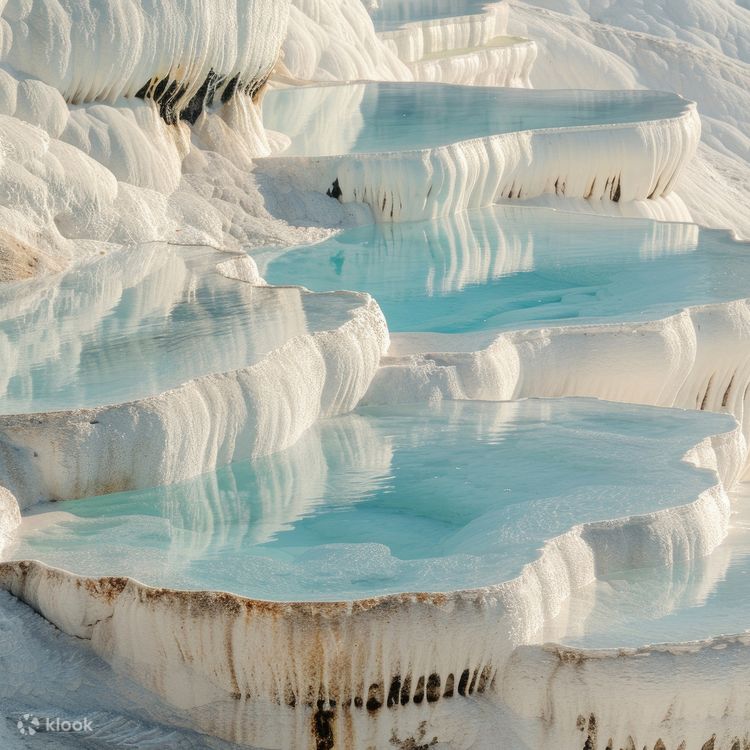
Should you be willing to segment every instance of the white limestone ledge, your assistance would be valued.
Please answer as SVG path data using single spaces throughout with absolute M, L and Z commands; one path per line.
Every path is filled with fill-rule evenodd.
M 614 566 L 619 570 L 650 565 L 669 565 L 710 553 L 725 537 L 731 505 L 725 488 L 732 485 L 744 461 L 744 438 L 738 428 L 705 439 L 685 456 L 685 460 L 716 472 L 716 484 L 685 505 L 639 516 L 577 526 L 545 543 L 537 559 L 526 564 L 517 578 L 479 589 L 441 593 L 406 593 L 346 602 L 270 602 L 243 598 L 230 593 L 155 589 L 125 577 L 85 578 L 31 560 L 0 563 L 0 586 L 30 605 L 64 632 L 90 641 L 94 650 L 112 665 L 190 716 L 202 730 L 236 742 L 267 747 L 320 747 L 321 736 L 329 747 L 387 746 L 393 735 L 418 734 L 420 729 L 444 742 L 460 737 L 461 723 L 443 722 L 433 709 L 446 699 L 485 694 L 490 700 L 505 697 L 505 675 L 517 669 L 513 654 L 518 646 L 538 642 L 540 628 L 558 613 L 570 594 Z M 284 721 L 268 721 L 273 711 L 284 715 Z M 533 701 L 541 701 L 544 691 L 533 690 Z
M 529 199 L 548 194 L 594 201 L 607 199 L 619 202 L 639 201 L 669 195 L 685 164 L 692 158 L 700 138 L 700 121 L 695 104 L 683 100 L 670 118 L 641 122 L 552 128 L 503 133 L 436 147 L 402 151 L 321 156 L 279 156 L 256 159 L 256 169 L 272 179 L 296 185 L 298 189 L 328 193 L 344 203 L 359 202 L 369 205 L 378 222 L 418 220 L 456 213 L 465 209 L 485 206 L 502 199 Z
M 0 484 L 13 493 L 22 508 L 41 500 L 78 498 L 181 481 L 237 459 L 272 453 L 293 444 L 318 418 L 348 412 L 355 407 L 365 393 L 389 344 L 388 330 L 380 308 L 369 295 L 343 291 L 323 296 L 346 297 L 352 301 L 314 329 L 287 339 L 246 368 L 201 376 L 167 391 L 130 402 L 45 413 L 0 416 Z M 248 257 L 219 264 L 219 271 L 241 283 L 259 283 L 256 266 Z M 297 287 L 300 304 L 313 292 Z

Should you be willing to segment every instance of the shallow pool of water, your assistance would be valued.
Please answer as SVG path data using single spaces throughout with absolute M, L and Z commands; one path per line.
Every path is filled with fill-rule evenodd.
M 744 633 L 750 630 L 750 485 L 743 483 L 733 495 L 734 512 L 729 533 L 725 541 L 709 556 L 691 562 L 670 567 L 648 568 L 615 574 L 575 594 L 565 612 L 545 631 L 545 639 L 585 648 L 638 647 L 651 644 L 684 642 Z
M 517 575 L 525 563 L 534 560 L 545 541 L 581 523 L 644 513 L 690 502 L 716 481 L 713 474 L 682 462 L 682 455 L 705 436 L 733 428 L 729 416 L 571 399 L 556 401 L 532 400 L 513 403 L 446 402 L 439 405 L 368 409 L 317 424 L 292 449 L 248 463 L 238 463 L 183 484 L 34 507 L 24 522 L 13 559 L 32 558 L 85 575 L 127 574 L 150 584 L 191 589 L 218 589 L 273 600 L 344 599 L 401 591 L 444 591 L 498 583 Z
M 309 295 L 297 288 L 268 289 L 225 278 L 215 270 L 216 264 L 231 257 L 211 250 L 158 245 L 129 250 L 76 266 L 66 273 L 23 284 L 5 284 L 0 291 L 0 414 L 62 410 L 123 402 L 161 393 L 192 378 L 249 366 L 293 337 L 343 324 L 361 300 L 354 295 Z
M 276 252 L 272 250 L 256 255 L 263 275 L 271 283 L 289 283 L 292 279 L 314 290 L 355 289 L 370 292 L 380 304 L 392 331 L 464 333 L 559 323 L 609 321 L 642 321 L 675 313 L 687 306 L 747 298 L 750 280 L 746 245 L 734 243 L 727 235 L 690 225 L 568 214 L 547 209 L 495 206 L 444 219 L 418 223 L 370 226 L 351 230 L 320 244 Z
M 357 83 L 270 90 L 265 94 L 262 105 L 264 127 L 287 135 L 292 141 L 282 156 L 317 156 L 387 152 L 429 148 L 502 133 L 540 129 L 629 123 L 675 117 L 687 111 L 688 102 L 675 94 L 641 90 L 633 91 L 528 90 L 426 83 Z
M 438 19 L 477 14 L 481 13 L 492 0 L 379 0 L 378 5 L 371 13 L 376 30 L 381 31 L 391 30 L 399 27 L 406 23 L 428 21 L 433 21 Z

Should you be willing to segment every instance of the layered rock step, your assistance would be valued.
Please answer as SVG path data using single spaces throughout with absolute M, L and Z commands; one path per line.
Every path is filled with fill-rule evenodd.
M 744 681 L 750 662 L 747 593 L 750 578 L 749 485 L 741 482 L 731 494 L 732 512 L 727 538 L 710 555 L 677 565 L 601 571 L 596 582 L 575 592 L 558 615 L 545 628 L 543 640 L 553 646 L 520 648 L 509 662 L 502 699 L 507 700 L 519 722 L 534 716 L 540 705 L 533 699 L 518 700 L 519 695 L 537 694 L 539 685 L 544 685 L 544 705 L 556 718 L 546 726 L 546 737 L 564 746 L 605 736 L 613 747 L 627 747 L 630 741 L 637 747 L 741 747 L 746 733 L 747 698 Z
M 382 0 L 372 12 L 373 20 L 379 37 L 407 66 L 416 80 L 463 84 L 523 87 L 530 88 L 529 75 L 537 54 L 536 44 L 531 40 L 507 35 L 508 5 L 504 2 L 491 3 L 468 0 L 453 2 L 442 0 L 422 0 L 404 3 Z
M 3 357 L 0 403 L 0 481 L 24 506 L 39 499 L 66 498 L 158 484 L 192 476 L 237 458 L 268 453 L 292 444 L 318 417 L 350 411 L 366 391 L 389 339 L 380 309 L 368 295 L 349 292 L 318 295 L 297 287 L 273 288 L 260 284 L 254 264 L 246 255 L 232 256 L 205 249 L 156 244 L 76 266 L 72 271 L 20 289 L 7 285 L 0 301 Z
M 265 127 L 286 134 L 289 143 L 278 156 L 255 160 L 259 172 L 302 189 L 324 192 L 341 201 L 367 203 L 379 222 L 416 220 L 454 213 L 463 209 L 488 205 L 500 199 L 527 199 L 550 193 L 572 198 L 626 202 L 668 196 L 684 164 L 692 157 L 700 136 L 700 123 L 695 105 L 674 94 L 645 91 L 536 91 L 407 83 L 357 83 L 270 91 L 262 103 Z
M 391 347 L 365 398 L 368 403 L 424 400 L 441 397 L 495 399 L 573 395 L 734 413 L 750 431 L 746 418 L 750 364 L 746 343 L 750 340 L 750 310 L 747 293 L 746 244 L 734 242 L 729 234 L 690 225 L 576 215 L 542 209 L 503 205 L 431 222 L 354 229 L 323 244 L 256 256 L 265 276 L 277 284 L 294 277 L 313 289 L 323 290 L 345 286 L 370 291 L 380 302 L 391 327 Z
M 371 408 L 317 424 L 292 450 L 249 464 L 238 464 L 180 486 L 39 506 L 22 523 L 18 542 L 0 566 L 0 583 L 66 632 L 90 641 L 95 651 L 123 672 L 185 711 L 203 729 L 232 740 L 269 747 L 318 747 L 321 734 L 356 747 L 388 742 L 393 733 L 416 732 L 433 705 L 504 687 L 503 673 L 516 646 L 538 642 L 540 631 L 571 593 L 592 582 L 600 571 L 680 563 L 711 552 L 725 537 L 730 507 L 725 488 L 735 480 L 743 436 L 729 416 L 569 399 L 510 403 L 455 402 L 405 408 Z M 456 739 L 461 723 L 439 723 L 433 729 L 441 742 Z

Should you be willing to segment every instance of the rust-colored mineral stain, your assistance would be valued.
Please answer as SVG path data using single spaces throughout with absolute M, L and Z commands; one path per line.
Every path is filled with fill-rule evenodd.
M 320 701 L 317 710 L 313 713 L 312 720 L 312 732 L 315 742 L 316 750 L 332 750 L 335 745 L 335 712 L 329 708 L 326 708 L 324 701 Z
M 124 577 L 105 577 L 107 578 L 96 579 L 86 578 L 77 580 L 78 586 L 83 586 L 89 594 L 110 603 L 117 599 L 128 583 L 128 579 Z

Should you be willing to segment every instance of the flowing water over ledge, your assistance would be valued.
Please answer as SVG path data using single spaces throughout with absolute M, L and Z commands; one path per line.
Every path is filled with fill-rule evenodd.
M 283 601 L 351 599 L 407 591 L 447 591 L 492 585 L 516 577 L 547 541 L 580 524 L 643 514 L 690 503 L 716 483 L 716 475 L 680 461 L 691 448 L 709 435 L 732 430 L 733 420 L 727 416 L 574 400 L 507 403 L 455 402 L 429 406 L 366 409 L 317 424 L 292 449 L 248 463 L 238 463 L 184 484 L 35 507 L 22 525 L 20 540 L 9 556 L 15 559 L 36 559 L 78 574 L 130 576 L 154 586 L 222 590 L 245 596 Z

